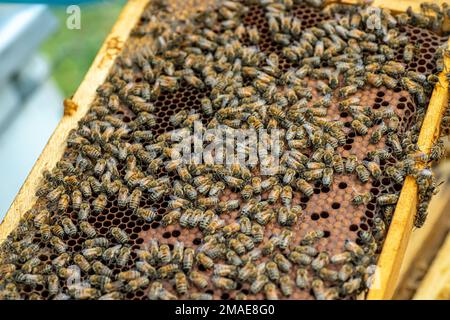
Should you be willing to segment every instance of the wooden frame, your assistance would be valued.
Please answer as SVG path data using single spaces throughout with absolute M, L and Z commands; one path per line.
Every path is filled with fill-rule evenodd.
M 395 13 L 399 13 L 406 12 L 409 6 L 415 12 L 420 12 L 420 4 L 426 1 L 416 0 L 374 0 L 371 3 L 372 6 L 377 7 L 388 9 Z M 334 2 L 348 4 L 356 4 L 361 3 L 361 0 L 331 0 L 328 2 Z M 440 5 L 448 0 L 433 0 L 433 3 Z
M 84 79 L 72 99 L 78 107 L 74 113 L 63 117 L 31 171 L 7 213 L 4 220 L 0 225 L 0 244 L 18 223 L 21 217 L 36 201 L 35 190 L 41 180 L 41 176 L 44 169 L 51 169 L 62 156 L 65 148 L 65 142 L 71 129 L 75 128 L 78 122 L 86 113 L 96 94 L 96 89 L 105 79 L 115 59 L 128 37 L 131 30 L 140 17 L 149 0 L 129 0 L 124 8 L 111 32 L 106 39 Z M 367 299 L 388 299 L 392 297 L 398 277 L 402 261 L 411 232 L 417 204 L 417 186 L 413 177 L 407 177 L 403 186 L 394 216 L 385 241 L 382 252 L 379 258 L 375 284 L 368 293 Z M 428 153 L 439 132 L 440 121 L 448 100 L 448 82 L 443 72 L 439 82 L 433 92 L 423 126 L 419 138 L 419 147 L 423 152 Z M 375 0 L 372 5 L 390 9 L 394 12 L 404 11 L 410 5 L 416 6 L 418 2 L 404 0 L 398 1 Z M 445 62 L 447 70 L 450 70 L 450 58 L 446 58 Z M 344 0 L 345 3 L 355 3 L 355 0 Z

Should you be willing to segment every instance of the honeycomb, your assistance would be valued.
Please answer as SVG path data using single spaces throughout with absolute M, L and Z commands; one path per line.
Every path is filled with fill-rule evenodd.
M 294 192 L 293 205 L 300 204 L 303 209 L 303 215 L 295 227 L 293 243 L 298 243 L 310 230 L 324 230 L 324 237 L 315 244 L 319 252 L 326 251 L 331 255 L 341 252 L 344 245 L 344 241 L 348 239 L 360 244 L 359 233 L 372 230 L 374 217 L 384 216 L 374 197 L 367 205 L 354 206 L 351 201 L 355 194 L 369 191 L 376 196 L 391 193 L 399 193 L 403 185 L 394 183 L 390 178 L 383 176 L 376 180 L 372 179 L 366 184 L 359 182 L 354 175 L 335 175 L 331 187 L 325 187 L 318 183 L 314 186 L 314 194 L 311 198 L 301 196 L 299 192 Z M 164 227 L 161 223 L 162 217 L 167 214 L 170 198 L 167 194 L 159 202 L 152 201 L 148 194 L 144 193 L 140 202 L 140 207 L 155 208 L 158 216 L 150 223 L 138 218 L 131 208 L 119 208 L 116 196 L 109 197 L 105 209 L 99 213 L 92 212 L 87 221 L 93 225 L 98 235 L 115 242 L 110 233 L 111 227 L 117 227 L 125 231 L 129 236 L 128 244 L 132 250 L 131 257 L 126 266 L 110 266 L 114 275 L 134 267 L 138 259 L 134 250 L 144 248 L 152 238 L 162 244 L 167 244 L 172 251 L 177 241 L 184 243 L 185 247 L 198 248 L 202 243 L 203 235 L 199 229 L 182 228 L 179 224 Z M 385 110 L 392 107 L 401 120 L 399 132 L 405 132 L 414 125 L 416 106 L 409 93 L 398 86 L 393 89 L 389 89 L 383 86 L 377 88 L 366 86 L 355 94 L 361 101 L 361 105 L 371 106 L 375 110 Z M 176 129 L 170 123 L 170 117 L 182 110 L 196 110 L 201 112 L 200 100 L 209 94 L 209 88 L 201 91 L 184 83 L 176 91 L 162 94 L 154 101 L 156 125 L 150 129 L 155 136 Z M 413 61 L 407 64 L 407 70 L 417 71 L 428 75 L 436 73 L 435 55 L 438 47 L 445 42 L 446 38 L 425 29 L 407 25 L 400 28 L 400 32 L 407 35 L 411 41 L 420 45 L 420 51 Z M 337 103 L 337 98 L 333 97 L 333 101 L 328 110 L 327 119 L 334 120 L 339 119 L 345 123 L 346 144 L 337 148 L 344 158 L 355 154 L 360 160 L 365 159 L 367 152 L 386 147 L 384 138 L 377 144 L 369 144 L 370 133 L 378 128 L 380 124 L 373 126 L 365 136 L 357 134 L 350 125 L 352 117 L 345 112 L 340 112 Z M 280 67 L 283 71 L 300 66 L 284 59 L 281 54 L 282 46 L 272 41 L 269 35 L 269 28 L 263 7 L 252 3 L 243 20 L 244 26 L 256 26 L 261 38 L 259 44 L 260 49 L 268 54 L 274 52 L 280 55 Z M 295 4 L 293 11 L 300 20 L 303 29 L 315 26 L 322 22 L 332 18 L 320 9 L 311 7 L 303 3 Z M 238 294 L 244 294 L 250 299 L 264 299 L 264 293 L 251 294 L 248 283 L 238 283 L 236 290 L 223 290 L 215 288 L 211 283 L 202 291 L 212 295 L 214 299 L 236 299 Z M 57 208 L 42 198 L 34 205 L 37 209 L 47 207 L 51 213 L 52 224 L 60 223 L 65 217 L 69 217 L 77 225 L 77 213 L 70 205 L 64 215 L 59 214 Z M 40 284 L 35 286 L 20 284 L 20 296 L 26 299 L 35 298 L 52 298 L 47 288 Z M 49 244 L 44 242 L 37 233 L 32 241 L 41 247 L 39 258 L 43 264 L 49 264 L 58 256 Z M 62 238 L 68 245 L 67 253 L 79 253 L 87 239 L 80 231 L 71 236 L 66 235 Z M 120 110 L 115 114 L 126 123 L 134 121 L 136 116 L 125 102 L 121 101 Z M 265 226 L 264 240 L 259 248 L 273 235 L 280 232 L 280 226 L 274 221 Z M 314 299 L 312 291 L 295 288 L 289 299 Z M 147 299 L 147 288 L 123 294 L 126 299 Z M 240 199 L 235 190 L 226 189 L 219 200 Z M 68 146 L 63 158 L 73 162 L 78 152 Z M 238 215 L 238 209 L 222 217 L 227 222 L 233 221 Z M 137 27 L 146 27 L 150 9 L 147 9 Z M 130 47 L 142 40 L 139 35 L 133 34 L 128 41 Z M 175 174 L 161 169 L 155 177 L 160 178 L 167 175 L 173 179 Z M 138 83 L 143 81 L 141 70 L 136 70 L 133 82 Z M 168 291 L 174 291 L 174 283 L 165 280 L 163 284 Z M 86 281 L 95 273 L 92 269 L 82 275 L 82 281 Z M 395 158 L 380 161 L 381 168 L 395 162 Z M 118 169 L 121 176 L 125 176 L 125 164 L 118 162 Z M 212 272 L 199 266 L 193 268 L 210 276 Z M 212 118 L 203 114 L 201 121 L 206 125 Z M 295 283 L 296 265 L 289 274 Z M 396 59 L 401 60 L 403 55 L 400 48 L 396 52 Z M 315 79 L 307 79 L 310 87 L 315 88 Z M 67 284 L 60 280 L 60 285 L 63 290 L 67 290 Z M 318 96 L 317 90 L 313 89 L 313 102 Z M 92 206 L 95 196 L 86 199 Z M 191 293 L 199 290 L 191 286 Z M 344 298 L 354 299 L 354 294 Z M 130 137 L 122 140 L 131 142 Z M 246 38 L 243 44 L 250 44 Z

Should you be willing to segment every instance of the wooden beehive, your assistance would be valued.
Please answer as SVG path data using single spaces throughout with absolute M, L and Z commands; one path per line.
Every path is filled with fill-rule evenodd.
M 64 116 L 29 175 L 7 213 L 5 218 L 0 227 L 0 239 L 4 239 L 18 223 L 21 215 L 31 208 L 36 201 L 35 192 L 37 186 L 41 180 L 41 174 L 44 169 L 52 169 L 64 153 L 66 140 L 70 130 L 76 127 L 78 122 L 86 113 L 96 94 L 96 88 L 104 82 L 116 58 L 129 36 L 131 29 L 135 26 L 148 2 L 147 0 L 130 0 L 124 8 L 116 24 L 106 39 L 85 78 L 72 98 L 74 108 Z M 379 259 L 376 279 L 373 287 L 369 292 L 367 299 L 389 299 L 394 292 L 401 265 L 411 232 L 418 198 L 417 187 L 414 178 L 408 177 L 403 186 L 394 216 Z M 440 80 L 432 94 L 427 113 L 419 138 L 419 148 L 427 154 L 439 133 L 440 120 L 448 102 L 448 82 L 444 74 L 440 74 Z M 417 1 L 374 1 L 373 5 L 390 9 L 394 12 L 403 12 L 410 4 L 414 7 L 418 6 Z M 208 1 L 187 1 L 176 8 L 186 17 L 202 7 L 208 5 Z M 446 58 L 446 66 L 450 71 L 450 59 Z M 349 4 L 353 1 L 343 1 Z

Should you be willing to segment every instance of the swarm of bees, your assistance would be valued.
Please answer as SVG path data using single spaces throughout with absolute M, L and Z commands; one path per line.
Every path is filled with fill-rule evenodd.
M 19 225 L 3 243 L 0 252 L 0 299 L 21 299 L 23 286 L 44 287 L 50 299 L 124 299 L 127 294 L 142 290 L 149 299 L 213 299 L 207 288 L 231 292 L 244 285 L 249 286 L 248 294 L 239 291 L 235 299 L 246 299 L 260 294 L 267 299 L 290 298 L 299 290 L 310 292 L 317 299 L 340 299 L 354 297 L 370 288 L 377 257 L 399 197 L 399 192 L 375 194 L 354 192 L 354 206 L 366 206 L 372 202 L 380 208 L 369 230 L 358 232 L 357 240 L 347 239 L 339 253 L 331 254 L 317 245 L 326 238 L 325 230 L 308 230 L 299 241 L 293 241 L 304 217 L 304 208 L 293 199 L 297 196 L 312 198 L 316 184 L 331 188 L 336 175 L 350 175 L 364 185 L 385 176 L 400 185 L 408 175 L 418 180 L 420 201 L 414 226 L 421 227 L 425 221 L 428 203 L 439 187 L 430 169 L 431 163 L 442 158 L 443 146 L 439 141 L 428 155 L 417 148 L 417 139 L 435 77 L 408 70 L 405 65 L 416 58 L 418 48 L 398 28 L 407 24 L 437 30 L 450 13 L 449 8 L 426 3 L 421 6 L 422 13 L 409 12 L 395 16 L 387 10 L 376 11 L 368 5 L 350 6 L 335 4 L 326 7 L 323 12 L 330 18 L 306 29 L 292 11 L 297 4 L 322 7 L 320 0 L 271 0 L 237 1 L 227 0 L 182 24 L 171 22 L 165 4 L 159 1 L 146 11 L 131 35 L 136 41 L 125 48 L 105 83 L 98 88 L 98 95 L 88 113 L 70 133 L 67 142 L 71 155 L 58 162 L 54 170 L 43 172 L 44 180 L 35 193 L 42 204 L 25 213 Z M 251 129 L 261 133 L 280 129 L 282 137 L 279 147 L 273 154 L 281 158 L 275 175 L 265 176 L 258 171 L 258 164 L 272 165 L 270 157 L 250 166 L 240 163 L 223 164 L 185 163 L 175 145 L 194 131 L 195 123 L 207 116 L 207 128 Z M 130 234 L 115 225 L 103 236 L 88 217 L 102 215 L 111 200 L 122 210 L 130 210 L 139 221 L 150 225 L 157 217 L 157 210 L 142 200 L 144 196 L 157 203 L 169 198 L 167 211 L 160 220 L 162 227 L 196 228 L 204 235 L 197 248 L 178 241 L 172 247 L 153 238 L 136 250 L 130 246 Z M 400 116 L 390 107 L 378 110 L 364 105 L 355 94 L 364 87 L 382 87 L 389 89 L 400 88 L 408 92 L 417 107 L 413 126 L 402 129 Z M 155 101 L 161 96 L 178 90 L 182 85 L 206 92 L 199 105 L 173 114 L 168 121 L 176 130 L 158 133 Z M 262 35 L 256 26 L 247 26 L 242 22 L 252 4 L 263 8 L 271 40 L 283 48 L 277 52 L 266 52 L 259 47 Z M 384 138 L 386 147 L 369 152 L 362 160 L 355 155 L 344 156 L 337 150 L 344 145 L 350 130 L 361 136 L 369 136 L 370 143 L 376 145 Z M 352 118 L 348 129 L 341 120 L 326 118 L 332 103 Z M 78 234 L 85 237 L 80 250 L 74 251 L 66 239 Z M 438 72 L 443 70 L 443 56 L 450 54 L 442 47 L 436 54 Z M 239 145 L 239 152 L 247 158 L 252 149 L 250 145 Z M 239 198 L 222 200 L 226 189 L 235 192 Z M 133 114 L 131 121 L 124 121 L 123 105 Z M 52 261 L 41 261 L 40 254 L 51 251 Z M 278 231 L 267 235 L 266 228 L 275 223 Z M 280 61 L 287 61 L 293 66 L 284 72 Z M 397 61 L 394 52 L 401 49 L 403 60 Z M 39 294 L 33 293 L 26 298 L 43 299 Z M 235 211 L 237 219 L 225 219 Z M 315 81 L 315 88 L 310 87 L 308 79 Z M 381 165 L 389 158 L 391 165 Z M 142 75 L 137 82 L 135 73 Z

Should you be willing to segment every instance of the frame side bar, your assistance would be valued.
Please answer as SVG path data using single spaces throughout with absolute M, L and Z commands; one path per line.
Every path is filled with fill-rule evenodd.
M 407 177 L 401 192 L 392 221 L 379 258 L 375 275 L 375 280 L 372 287 L 369 291 L 367 299 L 372 300 L 389 299 L 393 296 L 398 280 L 401 265 L 412 230 L 413 226 L 413 220 L 416 213 L 416 207 L 418 199 L 418 188 L 414 178 Z M 439 74 L 439 82 L 435 85 L 418 139 L 418 147 L 423 153 L 428 154 L 439 133 L 442 116 L 447 106 L 449 93 L 448 89 L 449 85 L 445 73 L 450 70 L 450 58 L 448 55 L 444 60 L 445 66 L 444 71 Z M 448 48 L 450 48 L 450 38 L 448 41 Z

